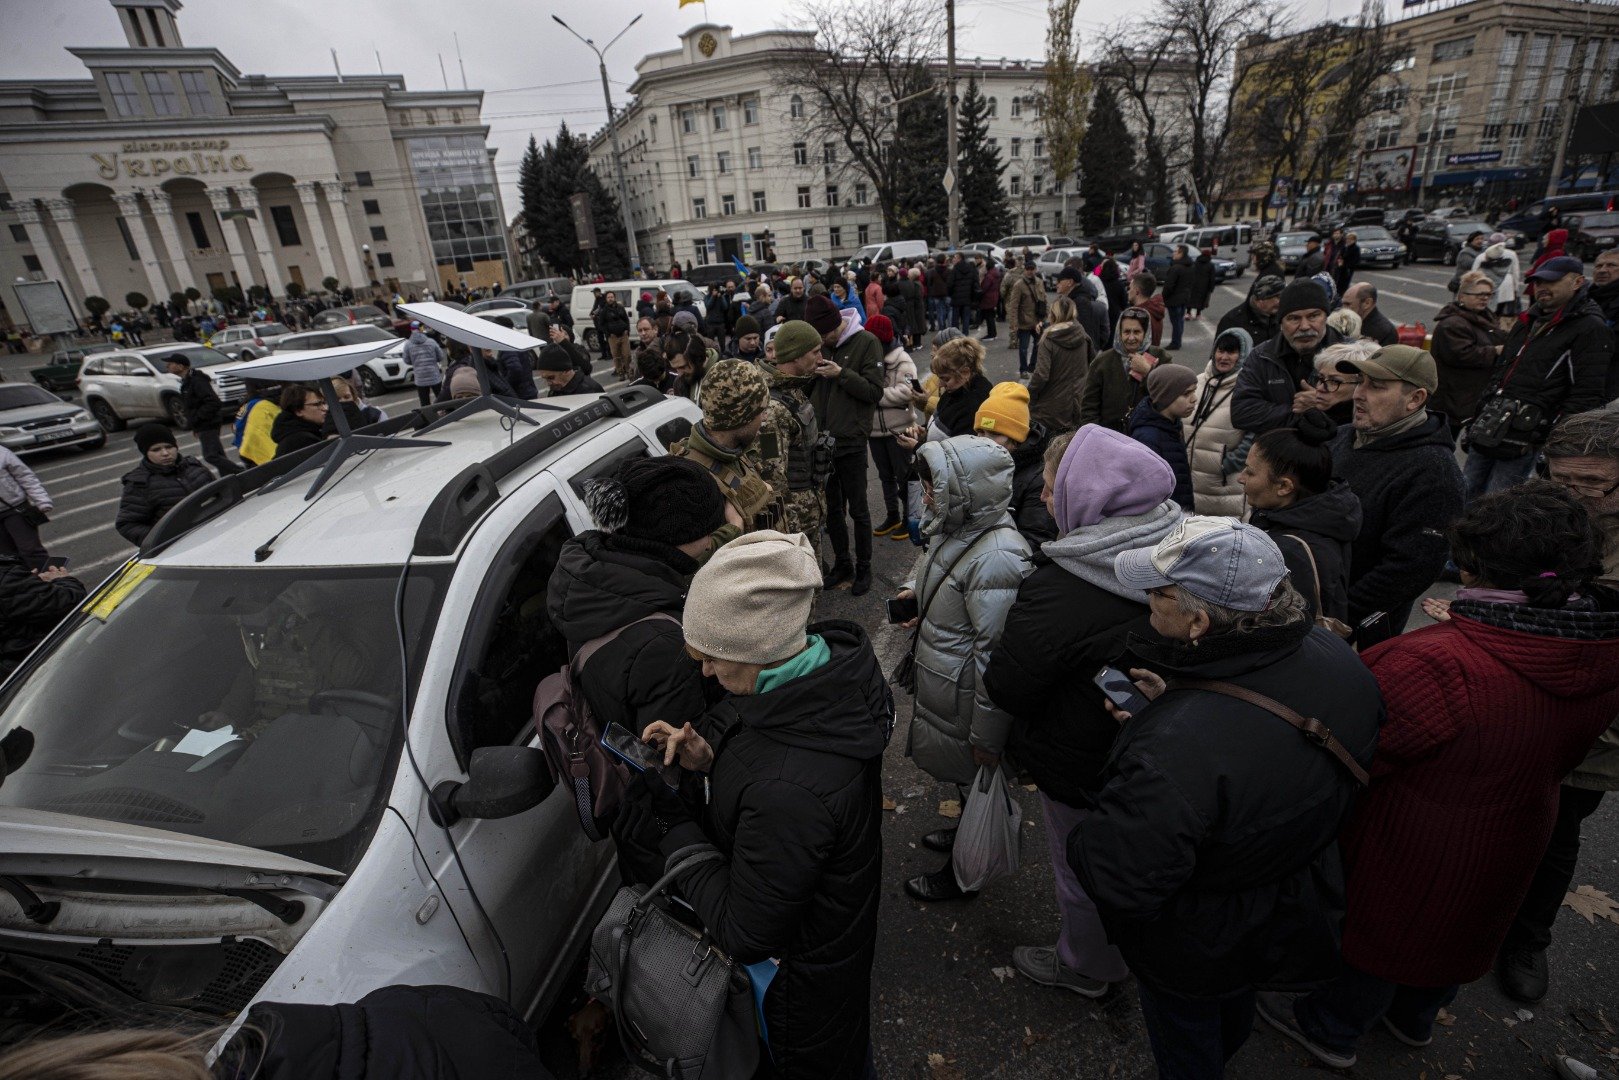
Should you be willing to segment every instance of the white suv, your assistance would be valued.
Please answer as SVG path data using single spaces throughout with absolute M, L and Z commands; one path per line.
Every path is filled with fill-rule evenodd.
M 190 425 L 180 401 L 180 378 L 168 373 L 164 358 L 176 354 L 185 355 L 193 369 L 209 377 L 229 416 L 246 395 L 245 386 L 229 371 L 240 363 L 225 353 L 201 344 L 176 343 L 137 349 L 98 353 L 87 357 L 80 370 L 78 384 L 84 398 L 84 406 L 108 432 L 124 429 L 131 420 L 160 419 L 179 429 Z
M 401 385 L 411 378 L 411 370 L 403 355 L 406 340 L 368 323 L 286 335 L 276 339 L 271 348 L 277 353 L 332 348 L 337 346 L 375 341 L 391 340 L 396 343 L 385 352 L 362 363 L 357 369 L 366 398 L 378 396 L 389 387 Z
M 617 884 L 612 844 L 586 840 L 567 792 L 554 792 L 529 720 L 536 683 L 565 664 L 567 646 L 544 612 L 547 583 L 564 541 L 593 525 L 580 498 L 584 483 L 684 436 L 700 413 L 692 403 L 637 386 L 605 394 L 548 399 L 532 428 L 487 412 L 427 432 L 445 445 L 377 450 L 352 460 L 307 502 L 306 479 L 271 483 L 320 447 L 310 447 L 197 491 L 157 524 L 138 555 L 100 586 L 0 687 L 0 734 L 24 727 L 36 736 L 33 753 L 0 788 L 0 970 L 37 1016 L 56 1013 L 65 1025 L 118 1017 L 209 1026 L 244 1013 L 254 1000 L 345 1003 L 387 984 L 450 984 L 498 995 L 534 1020 L 570 988 L 572 966 Z M 409 436 L 410 414 L 384 423 Z

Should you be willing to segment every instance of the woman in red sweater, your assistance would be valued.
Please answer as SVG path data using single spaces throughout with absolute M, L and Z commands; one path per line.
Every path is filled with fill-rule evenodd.
M 1372 782 L 1341 837 L 1347 887 L 1342 973 L 1335 982 L 1295 1001 L 1282 994 L 1260 994 L 1257 1008 L 1267 1021 L 1332 1068 L 1353 1067 L 1355 1041 L 1379 1021 L 1408 1046 L 1427 1046 L 1437 1012 L 1465 984 L 1488 972 L 1552 833 L 1560 782 L 1582 759 L 1619 710 L 1619 596 L 1590 584 L 1600 573 L 1601 539 L 1584 508 L 1558 485 L 1534 480 L 1476 501 L 1449 531 L 1452 551 L 1464 583 L 1444 622 L 1393 639 L 1364 654 L 1385 698 L 1387 714 L 1371 769 Z

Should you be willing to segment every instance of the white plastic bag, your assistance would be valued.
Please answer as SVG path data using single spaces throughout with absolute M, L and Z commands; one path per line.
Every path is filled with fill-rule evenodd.
M 1011 796 L 1005 775 L 998 767 L 980 766 L 963 808 L 952 852 L 952 863 L 958 886 L 965 891 L 977 891 L 998 878 L 1016 875 L 1019 863 L 1019 827 L 1021 820 L 1021 807 Z

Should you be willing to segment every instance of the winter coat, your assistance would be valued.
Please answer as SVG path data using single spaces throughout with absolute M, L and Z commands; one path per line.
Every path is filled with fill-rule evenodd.
M 1191 268 L 1191 301 L 1189 306 L 1200 311 L 1208 306 L 1215 288 L 1214 269 L 1212 257 L 1205 253 L 1200 253 Z
M 1398 327 L 1375 305 L 1370 313 L 1362 317 L 1361 326 L 1361 336 L 1372 339 L 1382 346 L 1397 344 L 1399 340 Z
M 927 286 L 927 294 L 930 299 L 944 299 L 948 297 L 949 291 L 949 274 L 943 267 L 935 266 L 928 270 L 926 278 Z
M 1604 285 L 1591 284 L 1588 295 L 1599 306 L 1611 330 L 1619 321 L 1619 279 Z
M 1150 345 L 1155 347 L 1161 345 L 1166 306 L 1163 297 L 1159 292 L 1145 299 L 1138 307 L 1148 311 L 1150 324 L 1148 341 Z M 1117 316 L 1114 316 L 1114 340 L 1117 341 Z
M 1565 256 L 1568 236 L 1568 230 L 1564 228 L 1554 228 L 1546 232 L 1539 252 L 1534 259 L 1531 268 L 1531 273 L 1539 269 L 1544 263 L 1552 258 Z
M 1042 317 L 1040 311 L 1046 300 L 1045 287 L 1037 276 L 1033 279 L 1021 274 L 1003 288 L 1008 327 L 1013 331 L 1033 331 Z
M 1293 424 L 1297 421 L 1292 411 L 1294 396 L 1314 376 L 1313 357 L 1301 357 L 1279 332 L 1269 340 L 1258 343 L 1240 369 L 1232 403 L 1232 419 L 1239 429 L 1257 434 Z M 1346 340 L 1340 332 L 1328 326 L 1315 351 Z
M 1109 761 L 1095 809 L 1067 843 L 1068 860 L 1134 975 L 1155 991 L 1199 999 L 1221 998 L 1250 987 L 1286 989 L 1330 978 L 1338 970 L 1337 935 L 1343 888 L 1336 838 L 1358 789 L 1353 777 L 1330 754 L 1265 709 L 1198 689 L 1169 690 L 1123 725 Z M 1165 676 L 1226 680 L 1261 693 L 1325 724 L 1363 768 L 1370 762 L 1383 712 L 1376 682 L 1347 643 L 1305 621 L 1255 632 L 1204 637 L 1196 647 L 1131 639 L 1138 660 L 1118 666 L 1146 666 Z
M 935 438 L 934 431 L 944 438 L 973 434 L 977 411 L 991 391 L 992 385 L 983 373 L 975 373 L 967 383 L 960 388 L 940 394 L 937 399 L 929 426 L 930 438 Z
M 0 445 L 0 504 L 0 512 L 7 506 L 20 509 L 27 504 L 49 513 L 54 507 L 53 502 L 45 487 L 36 474 L 10 449 Z
M 900 281 L 901 294 L 904 299 L 909 333 L 919 338 L 927 333 L 927 312 L 926 301 L 922 283 L 907 276 Z M 906 327 L 895 324 L 898 332 L 905 332 Z
M 1048 327 L 1039 340 L 1036 351 L 1036 366 L 1028 384 L 1031 420 L 1040 423 L 1049 433 L 1058 434 L 1074 430 L 1079 426 L 1080 398 L 1088 370 L 1096 354 L 1096 346 L 1087 332 L 1077 323 L 1062 323 Z
M 1294 275 L 1294 280 L 1306 280 L 1322 272 L 1325 267 L 1325 257 L 1322 250 L 1318 249 L 1314 252 L 1310 252 L 1301 256 L 1295 266 Z
M 321 424 L 306 420 L 289 411 L 284 411 L 275 417 L 271 429 L 271 437 L 276 444 L 275 456 L 279 456 L 315 445 L 324 440 Z
M 172 466 L 162 470 L 145 458 L 122 478 L 122 492 L 115 522 L 116 531 L 132 544 L 140 545 L 150 531 L 167 512 L 187 496 L 214 481 L 216 477 L 208 467 L 194 458 L 181 455 Z
M 1170 499 L 1190 513 L 1194 506 L 1194 494 L 1189 459 L 1181 422 L 1165 416 L 1155 408 L 1149 398 L 1143 397 L 1136 405 L 1130 416 L 1127 435 L 1151 449 L 1170 466 L 1175 478 L 1175 485 Z
M 808 301 L 807 295 L 795 297 L 789 294 L 780 298 L 775 305 L 775 317 L 783 321 L 803 320 Z M 759 319 L 761 326 L 767 328 L 774 321 L 769 318 Z
M 1242 518 L 1246 504 L 1243 489 L 1225 469 L 1222 459 L 1242 442 L 1245 433 L 1236 427 L 1231 418 L 1231 400 L 1241 366 L 1253 347 L 1247 333 L 1239 328 L 1229 330 L 1242 341 L 1237 368 L 1223 376 L 1216 374 L 1212 358 L 1199 376 L 1196 384 L 1197 406 L 1193 414 L 1181 421 L 1191 474 L 1196 513 L 1206 515 Z
M 1312 616 L 1320 614 L 1346 622 L 1349 618 L 1348 592 L 1352 545 L 1361 528 L 1362 512 L 1358 498 L 1344 482 L 1334 481 L 1325 492 L 1300 499 L 1288 507 L 1269 510 L 1253 509 L 1249 523 L 1265 531 L 1281 551 L 1295 589 L 1310 602 Z
M 1110 314 L 1109 327 L 1111 329 L 1111 312 L 1121 312 L 1128 304 L 1127 285 L 1121 272 L 1110 276 L 1099 274 L 1098 279 L 1101 283 L 1106 304 Z M 1107 341 L 1097 341 L 1098 347 L 1111 347 L 1113 343 L 1110 337 Z M 1114 266 L 1119 265 L 1114 261 L 1108 260 Z
M 852 313 L 844 312 L 843 338 L 829 356 L 843 370 L 834 378 L 817 378 L 809 393 L 821 430 L 835 435 L 839 452 L 863 449 L 873 423 L 872 414 L 884 391 L 883 348 L 875 336 L 859 327 Z
M 864 630 L 852 622 L 826 622 L 807 628 L 825 642 L 831 657 L 815 670 L 751 695 L 726 697 L 696 725 L 717 754 L 709 774 L 710 796 L 701 831 L 689 823 L 676 826 L 662 842 L 665 855 L 706 838 L 727 855 L 726 861 L 701 863 L 679 877 L 679 888 L 719 947 L 742 964 L 781 960 L 762 1002 L 774 1072 L 784 1080 L 862 1080 L 870 1037 L 871 983 L 882 872 L 882 754 L 894 720 L 891 692 Z
M 903 297 L 897 293 L 893 295 L 885 295 L 881 309 L 879 313 L 888 318 L 893 326 L 896 338 L 902 341 L 907 332 L 909 313 Z
M 411 369 L 414 385 L 431 387 L 440 385 L 444 378 L 441 365 L 446 361 L 443 348 L 419 330 L 412 333 L 403 350 L 404 359 Z
M 1492 305 L 1511 305 L 1516 303 L 1522 290 L 1523 277 L 1517 254 L 1504 243 L 1489 245 L 1474 258 L 1471 269 L 1482 271 L 1489 276 L 1496 286 L 1496 292 L 1491 301 Z
M 604 393 L 603 387 L 589 375 L 576 371 L 568 383 L 560 390 L 552 390 L 548 392 L 547 397 L 557 397 L 569 395 Z
M 1162 293 L 1164 304 L 1170 308 L 1187 308 L 1195 306 L 1195 285 L 1193 275 L 1193 264 L 1189 258 L 1177 258 L 1172 261 L 1166 270 L 1162 283 Z
M 996 309 L 1000 303 L 1002 282 L 1003 278 L 1002 271 L 995 267 L 991 266 L 984 273 L 980 288 L 980 294 L 978 308 L 985 311 Z
M 190 427 L 194 429 L 217 428 L 224 422 L 222 403 L 209 376 L 192 367 L 180 380 L 179 398 Z
M 686 652 L 680 623 L 686 591 L 698 564 L 679 550 L 666 544 L 592 529 L 564 543 L 546 588 L 546 611 L 552 628 L 565 638 L 570 657 L 591 640 L 628 626 L 615 640 L 597 650 L 581 673 L 581 689 L 599 724 L 618 723 L 638 736 L 654 720 L 665 720 L 676 727 L 701 715 L 706 707 L 701 667 Z M 676 621 L 646 618 L 659 613 L 671 615 Z
M 497 1076 L 514 1080 L 552 1080 L 540 1059 L 537 1037 L 516 1009 L 495 997 L 454 986 L 395 986 L 374 990 L 358 1002 L 333 1005 L 259 1002 L 249 1010 L 245 1031 L 266 1033 L 262 1042 L 239 1035 L 225 1054 L 226 1061 L 245 1053 L 245 1066 L 225 1072 L 267 1080 L 470 1080 Z
M 1104 302 L 1090 298 L 1081 290 L 1077 289 L 1070 293 L 1070 298 L 1076 305 L 1076 322 L 1084 331 L 1095 347 L 1094 351 L 1109 347 L 1114 340 L 1108 307 Z
M 1230 329 L 1240 329 L 1245 331 L 1256 346 L 1269 341 L 1279 333 L 1279 320 L 1273 316 L 1267 316 L 1254 309 L 1250 301 L 1245 300 L 1224 314 L 1217 323 L 1216 337 Z
M 598 331 L 608 337 L 628 334 L 630 330 L 629 314 L 622 304 L 608 304 L 604 303 L 600 312 L 597 324 Z M 695 312 L 695 308 L 687 304 L 686 309 Z M 682 310 L 678 305 L 675 310 Z
M 0 680 L 8 676 L 52 629 L 84 600 L 87 588 L 75 577 L 65 577 L 44 581 L 23 561 L 11 555 L 0 555 Z
M 1182 510 L 1168 500 L 1147 514 L 1105 520 L 1046 543 L 1032 558 L 1034 569 L 1021 584 L 984 673 L 984 687 L 992 701 L 1012 717 L 1007 753 L 1030 774 L 1045 795 L 1069 806 L 1085 807 L 1099 787 L 1102 770 L 1119 730 L 1091 676 L 1122 654 L 1128 634 L 1149 634 L 1149 611 L 1144 593 L 1119 584 L 1114 574 L 1114 558 L 1122 551 L 1153 547 L 1180 523 Z
M 935 509 L 924 518 L 923 530 L 932 540 L 920 556 L 906 587 L 914 590 L 922 616 L 915 644 L 915 700 L 906 753 L 925 771 L 940 781 L 966 784 L 977 774 L 970 747 L 1001 754 L 1006 744 L 1011 717 L 992 702 L 983 686 L 983 673 L 1024 574 L 1028 571 L 1030 548 L 1009 515 L 1014 466 L 1010 455 L 995 443 L 976 436 L 962 436 L 922 445 L 917 454 L 932 469 Z
M 706 314 L 705 321 L 709 336 L 716 339 L 724 337 L 728 323 L 728 311 L 729 307 L 722 293 L 715 291 L 705 297 Z
M 1078 424 L 1095 423 L 1127 434 L 1128 421 L 1136 406 L 1145 397 L 1145 380 L 1133 377 L 1127 370 L 1128 362 L 1123 353 L 1110 349 L 1097 355 L 1090 365 L 1081 394 Z M 1170 362 L 1166 352 L 1154 346 L 1149 346 L 1144 350 L 1154 357 L 1157 363 Z
M 1438 371 L 1438 389 L 1429 403 L 1429 409 L 1443 414 L 1455 425 L 1471 419 L 1499 361 L 1495 346 L 1504 340 L 1493 316 L 1486 311 L 1473 312 L 1452 301 L 1441 309 L 1433 330 L 1431 352 Z
M 951 268 L 948 281 L 950 302 L 957 307 L 968 307 L 972 305 L 979 289 L 977 271 L 974 262 L 969 259 L 963 259 Z
M 896 347 L 887 352 L 882 361 L 884 388 L 872 415 L 870 433 L 872 437 L 890 436 L 915 425 L 917 421 L 912 406 L 913 402 L 911 380 L 917 377 L 917 367 L 905 348 Z
M 1418 427 L 1355 447 L 1353 428 L 1341 428 L 1331 444 L 1335 476 L 1345 481 L 1361 502 L 1362 526 L 1353 545 L 1349 579 L 1349 621 L 1355 625 L 1374 612 L 1387 612 L 1397 620 L 1390 628 L 1398 633 L 1412 604 L 1437 578 L 1450 552 L 1443 532 L 1463 510 L 1463 483 L 1445 417 L 1430 413 Z
M 1535 442 L 1543 442 L 1556 418 L 1599 408 L 1608 403 L 1605 394 L 1613 352 L 1613 335 L 1599 306 L 1589 298 L 1589 286 L 1584 286 L 1562 308 L 1550 315 L 1542 315 L 1536 305 L 1525 319 L 1517 321 L 1504 346 L 1500 366 L 1484 392 L 1486 398 L 1498 390 L 1510 397 L 1540 405 L 1544 417 Z
M 1559 784 L 1619 711 L 1619 612 L 1534 609 L 1523 605 L 1457 600 L 1448 621 L 1413 631 L 1366 652 L 1365 660 L 1382 690 L 1388 713 L 1372 765 L 1372 780 L 1342 837 L 1349 892 L 1343 947 L 1345 960 L 1369 974 L 1408 985 L 1439 986 L 1471 982 L 1489 971 L 1547 846 L 1559 805 Z
M 1010 450 L 1014 466 L 1011 501 L 1009 511 L 1017 528 L 1032 549 L 1037 550 L 1043 542 L 1056 539 L 1058 531 L 1055 522 L 1041 498 L 1044 484 L 1044 454 L 1049 441 L 1046 429 L 1032 420 L 1028 436 L 1017 448 Z
M 528 350 L 498 352 L 493 365 L 498 367 L 517 397 L 529 400 L 538 399 L 539 393 L 533 374 L 533 354 Z

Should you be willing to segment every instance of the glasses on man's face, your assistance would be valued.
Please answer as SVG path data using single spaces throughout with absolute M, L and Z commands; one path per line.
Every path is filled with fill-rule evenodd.
M 328 410 L 328 405 L 326 401 L 319 399 L 313 399 L 306 401 L 304 407 L 306 410 L 311 409 Z
M 1619 479 L 1604 488 L 1593 483 L 1588 483 L 1570 479 L 1563 479 L 1553 473 L 1549 475 L 1552 480 L 1574 495 L 1592 499 L 1605 499 L 1619 489 Z

